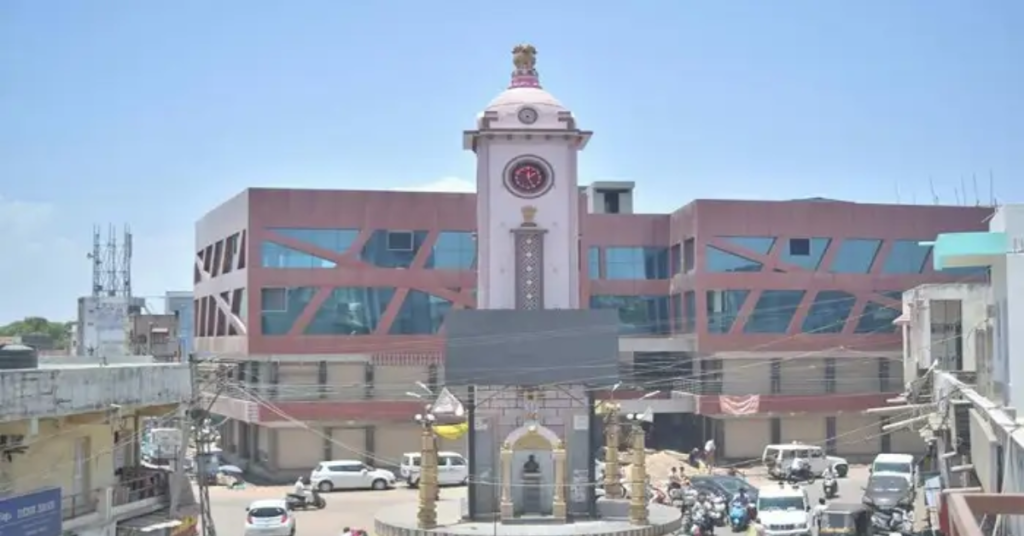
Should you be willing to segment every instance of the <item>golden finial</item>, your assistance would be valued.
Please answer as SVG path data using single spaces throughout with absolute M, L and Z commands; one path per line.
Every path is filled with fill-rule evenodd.
M 536 227 L 536 223 L 534 221 L 537 212 L 537 208 L 530 205 L 526 205 L 521 208 L 521 212 L 523 219 L 522 227 Z
M 513 54 L 513 63 L 517 70 L 522 71 L 530 71 L 535 69 L 537 49 L 531 44 L 524 43 L 515 46 L 512 52 Z

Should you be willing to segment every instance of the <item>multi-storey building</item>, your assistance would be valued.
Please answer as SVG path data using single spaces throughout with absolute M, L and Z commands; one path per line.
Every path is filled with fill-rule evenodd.
M 5 363 L 11 365 L 11 352 L 19 352 L 20 365 L 34 368 L 0 369 L 0 518 L 12 534 L 28 533 L 23 527 L 32 527 L 33 533 L 96 536 L 144 532 L 161 536 L 186 536 L 171 526 L 193 526 L 197 510 L 191 487 L 185 475 L 144 465 L 139 444 L 145 419 L 158 416 L 183 417 L 192 392 L 187 364 L 157 364 L 145 357 L 83 357 L 41 358 L 38 367 L 26 362 L 22 351 L 9 347 L 1 349 Z
M 981 269 L 990 272 L 990 285 L 935 285 L 918 288 L 904 294 L 905 369 L 916 381 L 910 402 L 933 402 L 936 414 L 929 416 L 925 431 L 931 430 L 939 473 L 937 487 L 944 489 L 939 502 L 939 523 L 944 534 L 961 535 L 1001 532 L 1016 534 L 1024 532 L 1024 463 L 1024 439 L 1020 434 L 1021 395 L 1010 386 L 1019 384 L 1024 372 L 1013 345 L 1021 315 L 1015 298 L 1022 295 L 1018 269 L 1022 268 L 1024 205 L 1000 206 L 990 218 L 987 232 L 942 233 L 934 240 L 934 267 L 943 270 Z
M 587 212 L 582 217 L 581 297 L 592 307 L 618 308 L 622 322 L 621 351 L 637 388 L 662 391 L 670 400 L 652 402 L 659 412 L 654 440 L 666 445 L 713 433 L 729 458 L 754 457 L 765 442 L 808 440 L 825 442 L 838 453 L 868 455 L 884 448 L 921 448 L 918 437 L 881 434 L 879 418 L 860 413 L 903 389 L 902 344 L 894 321 L 900 316 L 902 291 L 925 283 L 969 280 L 971 272 L 933 272 L 929 247 L 918 244 L 942 232 L 982 228 L 989 208 L 871 205 L 815 199 L 783 202 L 696 200 L 670 215 Z M 342 456 L 345 444 L 386 461 L 413 447 L 416 428 L 408 418 L 421 407 L 407 392 L 443 381 L 443 318 L 448 309 L 474 307 L 474 194 L 249 189 L 211 212 L 198 224 L 195 274 L 196 342 L 198 351 L 244 362 L 238 381 L 249 393 L 221 397 L 217 410 L 235 420 L 224 433 L 228 446 L 277 470 L 306 470 L 316 459 Z M 631 184 L 591 187 L 588 204 L 600 211 L 630 197 Z M 316 423 L 312 431 L 296 421 Z
M 192 350 L 192 335 L 195 322 L 193 312 L 193 293 L 190 291 L 168 291 L 165 296 L 165 314 L 174 314 L 178 316 L 177 339 L 179 346 L 179 354 L 186 357 Z
M 393 464 L 416 446 L 418 429 L 410 417 L 422 409 L 417 382 L 430 388 L 444 382 L 444 318 L 449 310 L 475 307 L 477 290 L 486 306 L 497 289 L 488 282 L 505 278 L 517 267 L 489 263 L 477 278 L 476 252 L 498 259 L 505 243 L 497 239 L 515 218 L 551 220 L 546 247 L 569 249 L 572 269 L 545 264 L 543 275 L 563 289 L 579 285 L 579 306 L 617 310 L 621 321 L 620 353 L 628 382 L 599 394 L 657 410 L 653 443 L 682 449 L 714 436 L 726 458 L 759 458 L 763 444 L 800 440 L 820 442 L 836 453 L 871 455 L 886 448 L 921 448 L 917 438 L 881 433 L 885 420 L 861 413 L 903 389 L 901 341 L 896 331 L 903 291 L 924 284 L 978 276 L 978 272 L 935 273 L 929 263 L 930 247 L 919 243 L 943 232 L 982 230 L 990 208 L 874 205 L 815 198 L 780 202 L 696 200 L 669 214 L 633 214 L 633 183 L 599 183 L 579 188 L 578 204 L 573 202 L 578 155 L 593 133 L 578 128 L 575 116 L 541 87 L 531 56 L 518 58 L 511 85 L 477 117 L 476 129 L 463 133 L 464 147 L 476 152 L 478 194 L 247 189 L 197 222 L 195 270 L 196 348 L 202 353 L 242 362 L 232 388 L 213 410 L 231 418 L 222 435 L 228 451 L 278 474 L 305 472 L 320 459 L 362 455 L 380 465 Z M 580 370 L 580 382 L 599 387 L 603 380 Z

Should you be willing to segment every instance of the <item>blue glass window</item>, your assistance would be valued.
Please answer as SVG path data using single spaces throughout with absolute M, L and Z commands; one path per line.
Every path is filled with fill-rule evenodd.
M 736 320 L 750 292 L 749 290 L 708 290 L 706 294 L 706 310 L 709 333 L 728 333 Z
M 763 269 L 763 265 L 759 262 L 720 249 L 712 246 L 706 246 L 705 253 L 706 266 L 709 272 L 759 272 Z
M 600 248 L 591 246 L 588 250 L 588 275 L 591 280 L 595 280 L 600 279 Z
M 348 250 L 358 237 L 360 231 L 353 229 L 316 229 L 294 228 L 270 228 L 269 231 L 327 250 L 342 253 Z
M 866 303 L 863 314 L 859 319 L 854 333 L 863 334 L 879 334 L 894 333 L 897 327 L 893 322 L 903 313 L 899 310 L 885 306 L 872 301 Z
M 266 335 L 286 335 L 293 326 L 295 322 L 309 303 L 316 291 L 316 287 L 261 288 L 261 334 Z
M 809 271 L 813 271 L 817 270 L 826 251 L 831 241 L 829 238 L 792 238 L 788 240 L 788 244 L 783 244 L 785 247 L 781 253 L 780 260 L 784 263 L 797 266 Z
M 683 299 L 682 294 L 671 294 L 672 320 L 673 332 L 678 333 L 683 333 L 684 318 L 685 316 L 683 308 Z
M 818 291 L 803 323 L 802 331 L 806 333 L 841 333 L 848 319 L 857 300 L 855 296 L 847 292 L 835 290 Z
M 720 239 L 732 244 L 763 255 L 769 254 L 777 239 L 773 237 L 738 236 L 727 236 Z
M 377 328 L 381 318 L 394 295 L 394 288 L 386 287 L 339 287 L 332 290 L 330 295 L 319 308 L 304 333 L 308 335 L 339 335 L 348 336 L 372 334 Z
M 263 241 L 261 245 L 261 264 L 262 268 L 285 269 L 303 269 L 326 268 L 336 268 L 336 262 L 269 241 Z
M 682 248 L 681 244 L 675 244 L 670 249 L 669 255 L 670 267 L 670 272 L 672 276 L 680 274 L 682 270 L 683 259 L 682 258 Z
M 440 298 L 422 291 L 413 289 L 409 291 L 390 329 L 390 335 L 425 335 L 436 334 L 440 328 L 446 315 L 451 309 L 452 303 L 446 299 Z
M 957 267 L 955 268 L 945 268 L 939 271 L 940 274 L 963 278 L 977 279 L 989 277 L 990 267 Z
M 683 296 L 684 304 L 684 318 L 683 333 L 695 333 L 696 327 L 696 293 L 693 291 L 686 291 Z
M 362 249 L 360 258 L 364 261 L 375 266 L 385 268 L 407 268 L 411 266 L 413 260 L 425 241 L 428 233 L 424 231 L 401 231 L 375 230 Z
M 620 324 L 620 333 L 625 334 L 665 334 L 669 332 L 670 325 L 668 301 L 668 296 L 637 296 L 615 295 L 595 295 L 590 298 L 590 307 L 594 309 L 618 309 Z
M 746 321 L 744 328 L 744 333 L 766 333 L 779 334 L 786 333 L 804 296 L 805 291 L 795 290 L 764 290 L 761 294 L 751 314 Z
M 842 241 L 832 263 L 830 272 L 835 273 L 864 274 L 869 273 L 881 246 L 882 241 L 878 239 L 847 239 Z
M 931 246 L 920 246 L 917 240 L 896 240 L 893 244 L 891 250 L 885 260 L 883 267 L 883 272 L 887 274 L 918 274 L 924 271 L 926 261 L 931 250 Z
M 433 249 L 433 254 L 427 265 L 427 268 L 450 270 L 470 270 L 475 267 L 476 255 L 476 241 L 472 232 L 443 231 L 439 235 Z
M 654 247 L 607 247 L 605 251 L 605 279 L 612 280 L 656 280 L 669 278 L 668 248 Z

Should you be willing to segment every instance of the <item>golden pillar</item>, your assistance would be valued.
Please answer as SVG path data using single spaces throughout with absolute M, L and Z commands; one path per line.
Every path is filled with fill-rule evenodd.
M 502 520 L 509 520 L 514 518 L 514 507 L 512 497 L 512 478 L 513 472 L 512 468 L 513 456 L 513 452 L 509 444 L 505 443 L 502 447 L 500 454 L 501 470 L 501 479 L 500 483 L 501 489 L 500 516 Z
M 564 522 L 567 518 L 567 507 L 565 497 L 566 477 L 566 452 L 563 443 L 560 442 L 553 451 L 554 467 L 555 474 L 554 479 L 553 508 L 553 518 Z
M 621 470 L 619 463 L 620 422 L 619 417 L 620 406 L 614 402 L 609 402 L 604 406 L 605 416 L 605 431 L 606 445 L 604 482 L 605 498 L 612 499 L 622 498 Z
M 420 472 L 418 503 L 418 527 L 423 530 L 432 529 L 437 526 L 438 470 L 438 462 L 433 430 L 434 415 L 428 413 L 427 415 L 417 415 L 416 420 L 422 425 Z
M 647 483 L 645 443 L 645 432 L 639 419 L 634 417 L 632 427 L 632 450 L 631 493 L 629 511 L 631 524 L 645 526 L 649 524 L 646 484 Z

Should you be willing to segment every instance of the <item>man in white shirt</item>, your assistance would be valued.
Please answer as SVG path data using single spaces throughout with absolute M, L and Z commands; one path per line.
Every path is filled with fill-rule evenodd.
M 708 472 L 710 472 L 714 465 L 715 447 L 716 449 L 715 443 L 713 439 L 709 439 L 704 446 L 705 462 Z
M 809 462 L 804 459 L 799 457 L 795 457 L 791 462 L 790 469 L 790 475 L 795 478 L 803 478 L 805 470 L 809 469 Z

